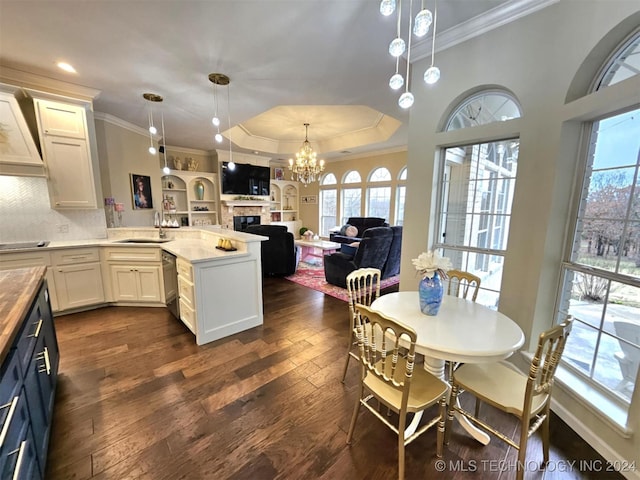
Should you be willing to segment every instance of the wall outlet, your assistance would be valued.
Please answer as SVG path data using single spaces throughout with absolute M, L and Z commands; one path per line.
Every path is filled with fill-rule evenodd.
M 69 224 L 60 224 L 58 225 L 57 226 L 57 232 L 60 233 L 68 233 L 69 231 Z

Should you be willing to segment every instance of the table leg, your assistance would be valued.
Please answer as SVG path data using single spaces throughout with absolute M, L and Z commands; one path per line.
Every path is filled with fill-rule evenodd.
M 483 445 L 487 445 L 489 443 L 490 439 L 489 435 L 475 426 L 465 417 L 455 412 L 455 417 L 466 432 Z M 445 361 L 440 359 L 424 356 L 424 367 L 428 372 L 445 381 Z M 421 412 L 415 415 L 411 423 L 405 431 L 405 437 L 414 433 L 421 418 Z M 456 399 L 456 400 L 459 405 L 459 399 Z

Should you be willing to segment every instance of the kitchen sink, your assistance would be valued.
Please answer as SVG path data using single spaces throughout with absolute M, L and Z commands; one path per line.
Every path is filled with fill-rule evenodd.
M 165 243 L 171 241 L 170 239 L 161 239 L 135 238 L 131 238 L 133 239 L 129 239 L 117 240 L 113 242 L 115 243 Z
M 14 243 L 0 244 L 0 250 L 9 250 L 22 249 L 35 248 L 46 247 L 49 243 L 49 241 L 35 241 L 33 242 L 22 242 Z

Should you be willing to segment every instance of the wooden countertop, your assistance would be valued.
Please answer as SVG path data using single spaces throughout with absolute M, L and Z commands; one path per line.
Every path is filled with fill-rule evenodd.
M 0 271 L 0 364 L 4 361 L 22 324 L 23 320 L 35 298 L 44 279 L 47 267 L 34 267 Z

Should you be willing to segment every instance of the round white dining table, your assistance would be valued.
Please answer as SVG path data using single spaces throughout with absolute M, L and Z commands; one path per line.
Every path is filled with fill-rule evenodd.
M 524 344 L 525 337 L 521 328 L 512 320 L 500 312 L 492 310 L 478 303 L 445 294 L 438 315 L 429 316 L 422 313 L 419 304 L 419 296 L 417 291 L 403 291 L 386 294 L 376 299 L 371 305 L 372 309 L 401 323 L 415 330 L 417 335 L 416 351 L 424 356 L 425 369 L 439 378 L 444 379 L 444 369 L 445 361 L 468 363 L 495 362 L 509 357 Z M 479 430 L 463 417 L 457 416 L 463 427 L 480 442 L 487 444 L 490 440 L 487 434 Z M 415 430 L 420 419 L 418 415 L 407 429 L 405 434 L 411 434 Z

